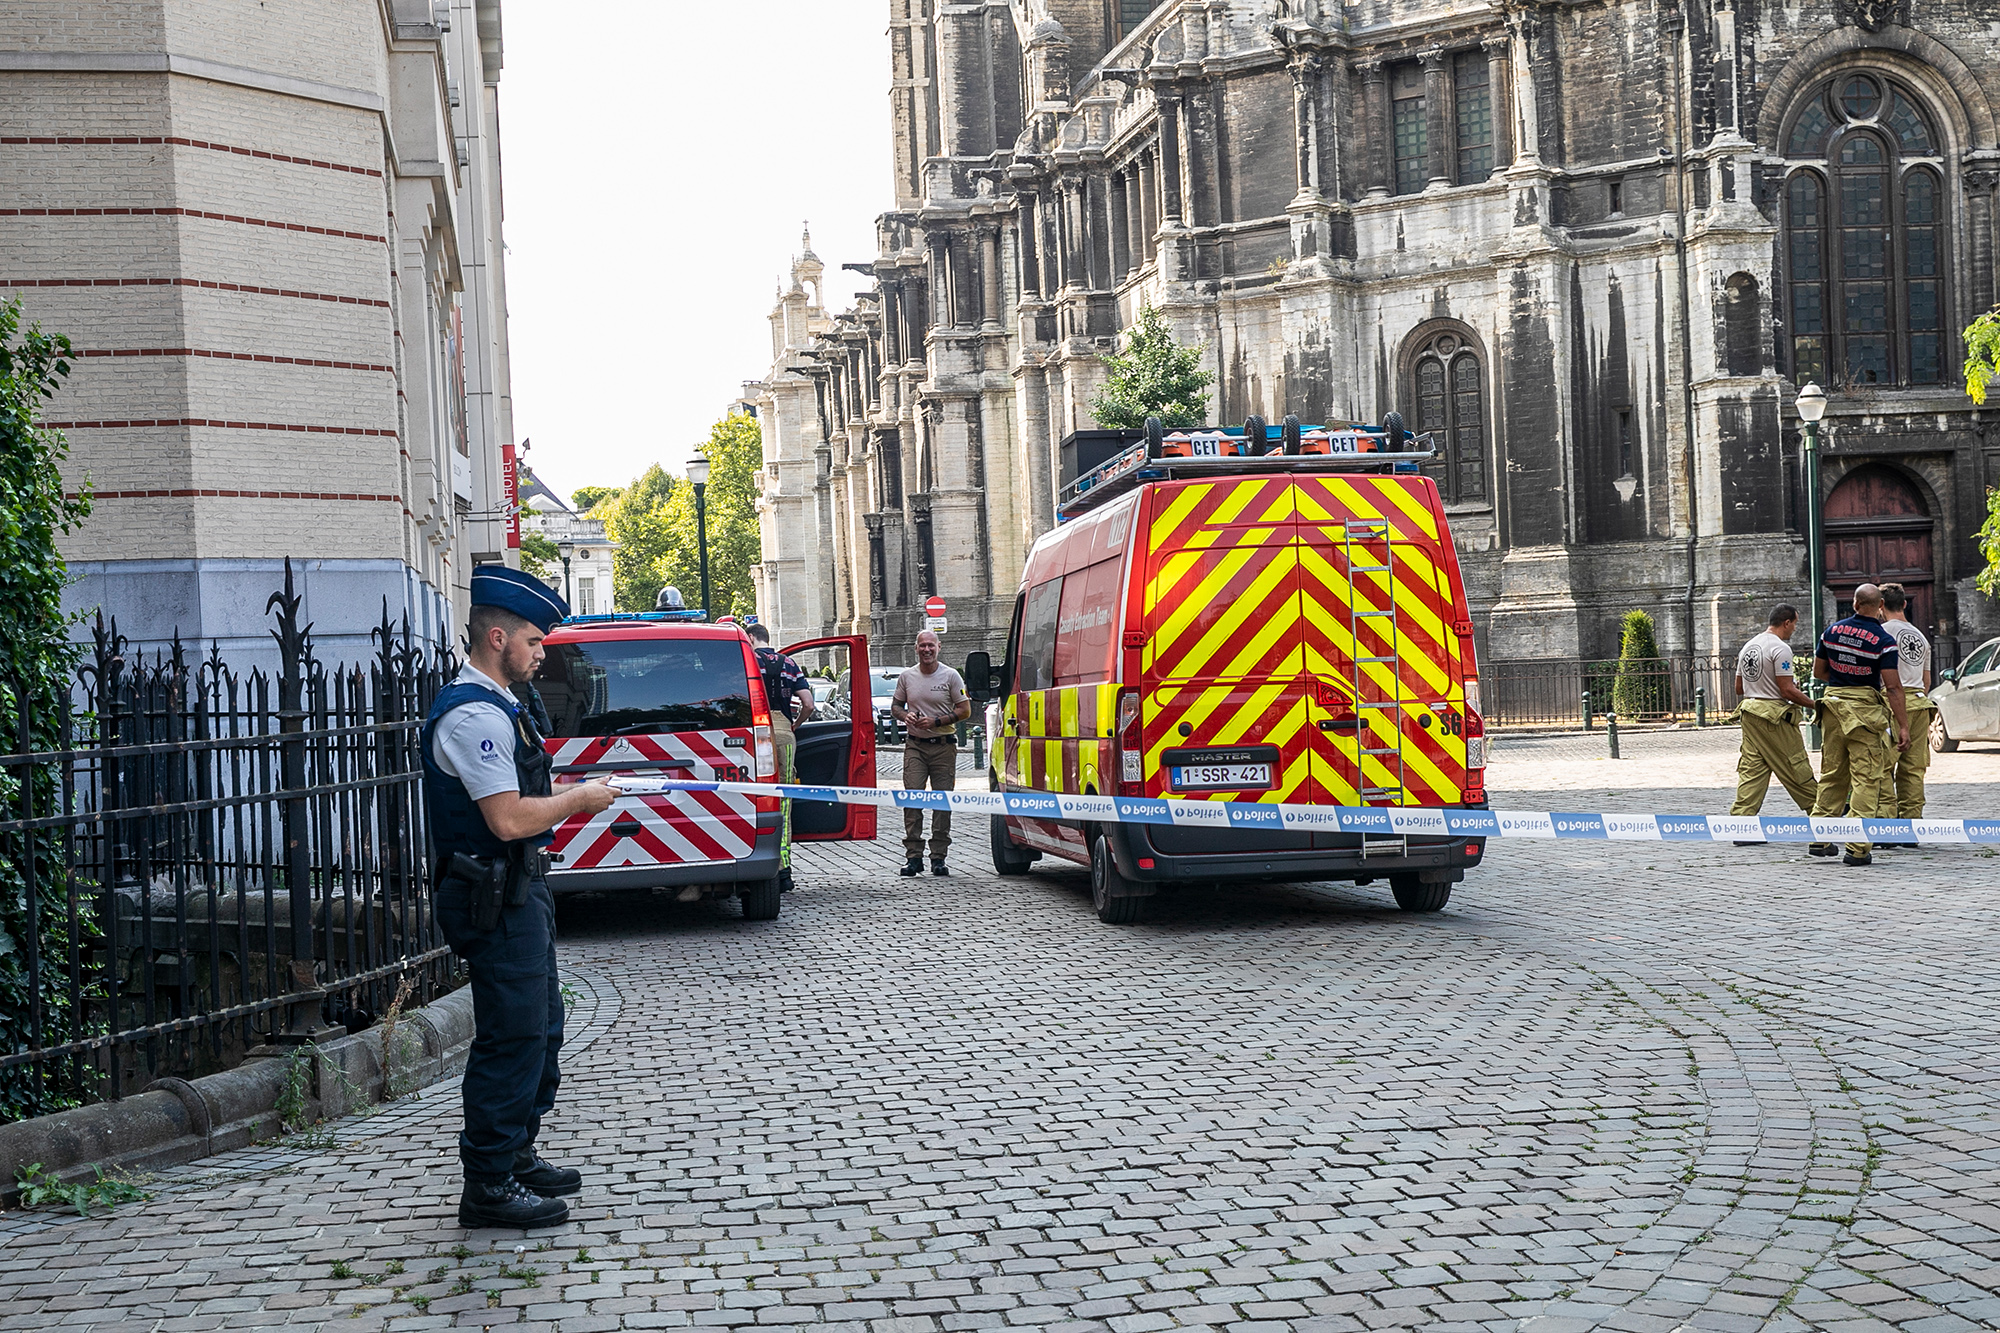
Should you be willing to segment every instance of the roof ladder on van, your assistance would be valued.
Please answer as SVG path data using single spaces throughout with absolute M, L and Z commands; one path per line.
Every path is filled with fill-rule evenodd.
M 1395 542 L 1390 523 L 1380 518 L 1345 520 L 1343 554 L 1348 574 L 1352 686 L 1356 712 L 1390 710 L 1389 729 L 1396 741 L 1387 747 L 1375 745 L 1376 719 L 1366 717 L 1357 735 L 1360 776 L 1359 797 L 1363 804 L 1401 804 L 1406 788 L 1401 732 L 1400 628 L 1393 591 L 1395 584 Z M 1384 609 L 1366 611 L 1360 607 L 1352 575 L 1385 574 L 1391 591 Z M 1387 702 L 1366 702 L 1367 673 L 1370 667 L 1387 669 L 1397 697 Z M 1363 855 L 1403 854 L 1405 847 L 1402 837 L 1363 838 Z M 1387 641 L 1389 652 L 1378 655 L 1362 655 L 1363 627 L 1370 628 Z M 1371 760 L 1394 776 L 1394 785 L 1375 785 L 1368 782 L 1367 771 Z M 1369 546 L 1380 544 L 1379 563 Z

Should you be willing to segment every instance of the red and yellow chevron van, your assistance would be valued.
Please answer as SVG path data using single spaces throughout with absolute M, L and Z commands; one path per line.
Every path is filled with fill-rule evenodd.
M 1484 807 L 1485 748 L 1469 607 L 1436 484 L 1424 472 L 1436 456 L 1392 416 L 1384 427 L 1337 427 L 1346 449 L 1316 454 L 1301 446 L 1313 429 L 1290 418 L 1277 430 L 1253 417 L 1242 432 L 1195 432 L 1179 454 L 1149 422 L 1149 437 L 1064 489 L 1057 526 L 1031 548 L 999 678 L 991 780 L 994 790 L 1358 807 Z M 1481 838 L 1068 821 L 995 815 L 991 845 L 999 874 L 1022 874 L 1043 854 L 1090 866 L 1095 909 L 1105 922 L 1132 921 L 1162 881 L 1385 880 L 1403 909 L 1435 912 L 1484 851 Z M 968 666 L 975 680 L 989 668 L 977 654 Z

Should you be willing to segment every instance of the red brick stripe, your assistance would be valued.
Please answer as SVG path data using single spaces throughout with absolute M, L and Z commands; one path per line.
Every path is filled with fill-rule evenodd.
M 39 423 L 43 428 L 64 430 L 77 429 L 109 429 L 167 427 L 199 427 L 395 438 L 399 433 L 393 429 L 384 429 L 188 418 L 84 421 L 51 421 Z
M 221 497 L 317 501 L 346 501 L 402 504 L 399 495 L 358 493 L 332 493 L 191 488 L 168 489 L 101 491 L 90 492 L 90 499 Z
M 237 146 L 174 136 L 32 136 L 28 137 L 0 137 L 0 145 L 53 145 L 72 146 L 175 145 L 222 152 L 259 159 L 380 178 L 384 174 L 380 170 L 245 148 Z
M 138 348 L 134 349 L 86 349 L 76 354 L 83 358 L 172 357 L 190 357 L 351 370 L 395 374 L 393 366 L 324 359 L 304 358 L 187 348 Z
M 78 278 L 74 279 L 0 279 L 0 289 L 92 287 L 143 287 L 162 286 L 196 288 L 267 295 L 382 308 L 388 308 L 389 303 L 384 300 L 181 278 L 162 278 L 100 279 Z
M 0 209 L 0 217 L 101 217 L 124 216 L 180 216 L 386 244 L 386 236 L 350 231 L 179 207 L 132 208 L 46 208 Z

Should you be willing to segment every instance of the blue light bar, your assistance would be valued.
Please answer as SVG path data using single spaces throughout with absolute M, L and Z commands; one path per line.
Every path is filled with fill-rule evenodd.
M 562 620 L 561 625 L 588 625 L 631 622 L 682 622 L 706 620 L 707 612 L 703 609 L 686 609 L 677 611 L 661 611 L 638 613 L 606 613 L 586 615 L 574 615 Z

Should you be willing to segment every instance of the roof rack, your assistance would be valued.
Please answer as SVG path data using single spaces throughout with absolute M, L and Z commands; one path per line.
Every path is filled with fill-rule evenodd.
M 1390 413 L 1382 425 L 1302 425 L 1296 416 L 1287 416 L 1280 427 L 1270 427 L 1260 417 L 1248 417 L 1243 428 L 1196 428 L 1166 432 L 1157 418 L 1146 419 L 1146 437 L 1060 489 L 1055 514 L 1059 523 L 1091 510 L 1147 482 L 1189 477 L 1238 475 L 1269 471 L 1322 472 L 1413 473 L 1438 457 L 1431 434 L 1409 435 L 1399 414 Z
M 636 613 L 619 612 L 569 616 L 559 623 L 565 626 L 604 624 L 623 622 L 684 622 L 706 620 L 707 612 L 702 609 L 685 609 L 677 611 L 660 611 Z

